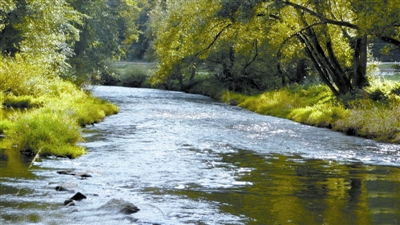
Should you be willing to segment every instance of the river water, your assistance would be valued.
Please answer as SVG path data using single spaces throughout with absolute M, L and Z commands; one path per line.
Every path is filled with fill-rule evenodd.
M 400 224 L 400 146 L 380 143 L 355 137 L 346 136 L 329 130 L 302 125 L 286 120 L 257 114 L 235 107 L 219 103 L 203 96 L 158 90 L 100 86 L 92 88 L 94 95 L 111 101 L 120 106 L 121 113 L 107 118 L 104 122 L 83 129 L 88 153 L 77 159 L 50 158 L 38 160 L 30 170 L 22 158 L 9 152 L 0 157 L 0 224 L 226 224 Z M 120 199 L 134 204 L 141 209 L 138 213 L 128 215 L 118 212 Z M 83 193 L 88 198 L 68 207 L 63 205 L 64 201 L 77 192 Z M 78 173 L 91 174 L 88 178 L 56 173 L 72 169 Z M 55 187 L 60 185 L 72 190 L 68 192 L 55 191 Z M 109 201 L 118 202 L 110 206 Z

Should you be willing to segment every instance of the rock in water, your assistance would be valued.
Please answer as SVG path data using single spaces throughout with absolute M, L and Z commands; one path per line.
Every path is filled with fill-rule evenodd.
M 73 200 L 69 199 L 65 201 L 64 200 L 64 205 L 67 206 L 74 206 L 75 204 L 75 202 Z
M 136 206 L 131 203 L 130 204 L 123 207 L 119 212 L 125 214 L 130 215 L 128 214 L 133 214 L 139 211 L 140 209 Z
M 64 170 L 62 171 L 57 171 L 58 174 L 65 175 L 75 175 L 76 173 L 72 170 Z
M 80 201 L 87 198 L 86 196 L 79 192 L 77 193 L 72 197 L 70 198 L 71 200 Z
M 79 192 L 76 193 L 76 194 L 69 199 L 65 200 L 64 203 L 65 206 L 73 206 L 75 205 L 75 201 L 80 201 L 87 198 L 86 196 Z
M 65 175 L 70 175 L 82 178 L 83 179 L 88 178 L 93 176 L 86 172 L 79 172 L 72 170 L 63 170 L 61 171 L 57 171 L 58 174 Z
M 138 207 L 131 203 L 121 199 L 112 199 L 98 209 L 100 209 L 110 211 L 115 211 L 126 215 L 133 214 L 139 211 L 140 210 Z
M 70 191 L 70 190 L 62 186 L 56 186 L 55 189 L 57 191 L 63 192 L 66 191 Z

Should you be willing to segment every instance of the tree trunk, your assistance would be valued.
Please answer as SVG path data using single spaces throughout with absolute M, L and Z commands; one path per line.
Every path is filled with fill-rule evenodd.
M 296 69 L 296 76 L 294 81 L 299 84 L 302 83 L 305 77 L 306 73 L 306 63 L 305 59 L 300 59 L 297 64 Z
M 326 65 L 323 63 L 318 51 L 315 50 L 315 47 L 312 41 L 305 35 L 299 34 L 299 38 L 301 42 L 305 44 L 306 48 L 306 52 L 312 61 L 314 66 L 323 82 L 327 85 L 336 96 L 340 96 L 339 90 L 337 90 L 333 83 L 330 79 L 329 71 L 327 69 Z
M 354 51 L 353 74 L 353 86 L 359 89 L 361 89 L 368 85 L 368 81 L 366 76 L 367 70 L 367 41 L 367 37 L 366 35 L 362 37 L 357 39 L 355 45 Z

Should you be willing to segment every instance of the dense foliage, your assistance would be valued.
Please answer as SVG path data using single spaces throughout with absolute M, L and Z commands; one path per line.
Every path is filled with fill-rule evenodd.
M 133 42 L 137 40 L 138 34 L 136 27 L 136 19 L 139 13 L 139 9 L 134 1 L 130 0 L 95 0 L 91 1 L 75 0 L 68 0 L 74 8 L 85 15 L 82 24 L 77 24 L 80 31 L 79 39 L 74 47 L 74 56 L 69 60 L 74 69 L 75 74 L 80 82 L 88 80 L 102 80 L 106 82 L 113 77 L 110 77 L 109 62 L 117 60 L 126 55 L 128 49 Z
M 176 79 L 184 90 L 193 83 L 194 78 L 202 69 L 204 64 L 213 66 L 208 71 L 230 89 L 240 91 L 247 88 L 260 89 L 276 85 L 276 77 L 280 78 L 283 85 L 293 82 L 301 82 L 306 74 L 316 74 L 322 82 L 326 84 L 336 96 L 353 95 L 368 86 L 367 68 L 368 52 L 368 45 L 379 39 L 394 46 L 400 46 L 399 25 L 399 0 L 379 1 L 342 0 L 338 1 L 301 0 L 286 1 L 282 0 L 262 0 L 242 1 L 220 0 L 188 0 L 186 1 L 159 1 L 152 11 L 154 27 L 158 27 L 156 34 L 155 48 L 160 61 L 159 70 L 153 78 L 153 83 L 167 83 L 172 79 Z
M 78 141 L 82 140 L 79 127 L 88 124 L 99 121 L 107 115 L 117 112 L 117 108 L 110 104 L 96 99 L 79 87 L 64 79 L 75 80 L 70 74 L 80 75 L 79 62 L 84 61 L 85 56 L 76 54 L 78 50 L 95 54 L 103 49 L 95 48 L 93 37 L 102 37 L 99 30 L 90 31 L 94 36 L 85 36 L 81 29 L 104 15 L 87 15 L 83 9 L 76 8 L 74 4 L 81 6 L 90 1 L 48 0 L 6 0 L 0 2 L 0 132 L 6 137 L 2 140 L 1 147 L 8 148 L 14 148 L 29 155 L 36 153 L 75 157 L 84 153 L 83 148 L 77 146 Z M 112 38 L 102 41 L 114 46 L 105 48 L 114 54 L 106 52 L 102 59 L 114 57 L 124 43 L 129 43 L 136 38 L 136 27 L 122 19 L 126 17 L 133 21 L 133 17 L 123 10 L 115 10 L 119 14 L 110 16 L 115 21 L 121 22 L 115 29 L 123 28 L 113 35 L 121 34 L 122 39 Z M 107 13 L 104 8 L 122 7 L 126 10 L 137 9 L 133 1 L 100 1 L 95 6 Z M 87 71 L 93 71 L 99 66 L 95 63 L 87 63 Z M 78 45 L 83 42 L 90 44 L 84 46 Z

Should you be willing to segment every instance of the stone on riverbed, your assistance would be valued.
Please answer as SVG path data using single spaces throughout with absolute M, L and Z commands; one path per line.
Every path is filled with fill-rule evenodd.
M 92 177 L 89 173 L 85 172 L 80 172 L 72 170 L 63 170 L 61 171 L 57 171 L 58 174 L 66 175 L 70 175 L 79 177 L 84 178 Z
M 79 192 L 76 193 L 76 194 L 69 199 L 68 198 L 65 202 L 64 200 L 64 205 L 67 206 L 73 206 L 75 205 L 75 201 L 80 201 L 87 198 L 86 196 Z
M 79 192 L 77 192 L 74 196 L 69 199 L 71 199 L 76 201 L 80 201 L 87 198 L 86 196 Z
M 64 192 L 68 192 L 72 193 L 76 192 L 73 190 L 75 189 L 79 186 L 77 184 L 73 183 L 60 183 L 62 184 L 56 183 L 52 183 L 50 184 L 54 184 L 56 185 L 55 188 L 56 191 Z
M 98 209 L 100 209 L 110 211 L 108 210 L 115 211 L 116 211 L 123 214 L 130 215 L 128 214 L 133 214 L 139 211 L 140 210 L 138 207 L 131 203 L 127 201 L 120 199 L 112 199 Z
M 55 189 L 57 191 L 63 192 L 67 192 L 72 191 L 67 188 L 63 186 L 56 186 Z
M 64 201 L 64 205 L 67 206 L 75 206 L 75 201 L 71 199 L 67 199 L 69 200 Z

